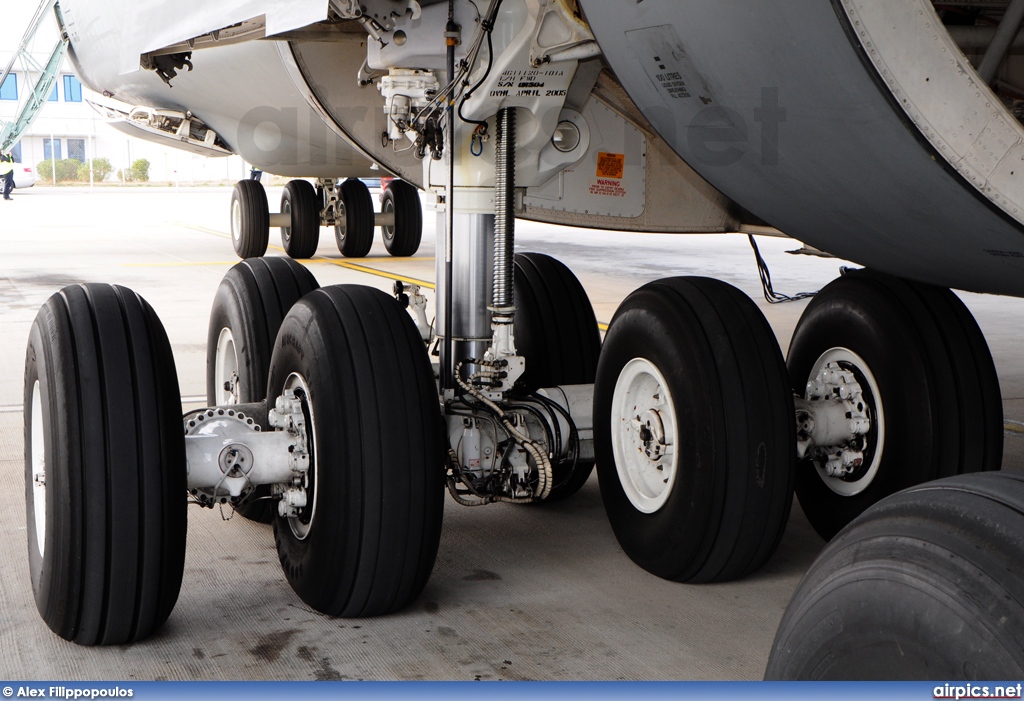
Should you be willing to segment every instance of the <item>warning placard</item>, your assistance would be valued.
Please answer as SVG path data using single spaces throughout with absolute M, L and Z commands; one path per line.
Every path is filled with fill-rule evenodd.
M 599 152 L 598 155 L 596 176 L 600 179 L 622 179 L 624 175 L 625 155 L 623 154 Z
M 623 187 L 619 179 L 605 179 L 599 178 L 591 186 L 589 190 L 590 194 L 611 197 L 625 197 L 627 193 Z

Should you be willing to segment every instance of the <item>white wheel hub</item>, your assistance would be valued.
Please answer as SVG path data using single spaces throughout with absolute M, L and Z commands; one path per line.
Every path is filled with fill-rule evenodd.
M 239 244 L 241 240 L 242 219 L 241 202 L 238 198 L 232 200 L 231 209 L 231 232 L 234 243 Z
M 612 396 L 612 446 L 618 477 L 627 497 L 637 510 L 648 514 L 657 512 L 665 505 L 673 489 L 678 471 L 678 453 L 676 443 L 678 432 L 673 400 L 663 375 L 654 364 L 644 358 L 636 358 L 628 362 L 619 374 Z
M 301 487 L 290 489 L 282 495 L 282 500 L 286 502 L 293 495 L 297 496 L 295 515 L 287 517 L 288 524 L 294 536 L 299 540 L 305 540 L 311 531 L 316 514 L 317 501 L 316 490 L 318 476 L 315 430 L 315 420 L 308 386 L 304 378 L 299 373 L 291 373 L 285 381 L 283 394 L 290 392 L 297 398 L 308 413 L 309 424 L 306 428 L 307 446 L 309 453 L 309 467 L 306 471 Z
M 392 198 L 384 198 L 381 208 L 381 214 L 394 214 L 395 208 Z M 389 241 L 393 239 L 395 235 L 395 226 L 381 226 L 382 236 Z
M 281 227 L 282 237 L 285 244 L 289 242 L 291 238 L 291 226 Z M 290 200 L 284 199 L 281 207 L 282 211 L 282 214 L 291 216 L 291 207 Z
M 810 458 L 823 482 L 835 493 L 844 496 L 855 496 L 868 488 L 878 474 L 885 441 L 885 425 L 883 403 L 878 384 L 868 365 L 859 355 L 845 348 L 832 348 L 824 353 L 811 368 L 804 400 L 798 400 L 798 445 L 802 457 Z
M 36 547 L 41 557 L 45 552 L 46 520 L 46 469 L 45 440 L 40 385 L 37 379 L 33 385 L 31 413 L 31 461 L 33 504 L 34 521 L 36 538 Z
M 238 361 L 236 347 L 231 329 L 225 326 L 220 332 L 218 337 L 215 360 L 215 373 L 214 377 L 216 400 L 217 406 L 232 405 L 240 403 L 241 389 L 238 374 Z

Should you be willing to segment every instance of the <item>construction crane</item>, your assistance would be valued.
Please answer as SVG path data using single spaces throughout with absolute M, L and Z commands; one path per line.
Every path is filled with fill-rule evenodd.
M 67 35 L 62 31 L 46 62 L 41 65 L 28 49 L 48 13 L 52 9 L 59 15 L 60 10 L 56 0 L 42 0 L 33 17 L 22 39 L 0 77 L 1 86 L 17 63 L 20 66 L 24 77 L 25 89 L 21 94 L 17 110 L 13 119 L 9 121 L 0 120 L 0 151 L 9 151 L 20 139 L 40 113 L 52 89 L 68 47 Z

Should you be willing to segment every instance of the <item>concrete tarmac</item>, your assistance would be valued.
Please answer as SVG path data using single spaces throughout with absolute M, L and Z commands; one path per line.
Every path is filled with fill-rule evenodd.
M 10 497 L 0 513 L 0 678 L 64 680 L 750 680 L 762 677 L 778 622 L 798 581 L 825 543 L 810 529 L 797 504 L 779 551 L 761 571 L 739 583 L 691 586 L 665 582 L 637 568 L 621 551 L 604 516 L 596 476 L 571 501 L 537 508 L 497 505 L 472 510 L 447 501 L 439 559 L 424 595 L 404 612 L 378 619 L 332 619 L 310 610 L 291 591 L 280 572 L 271 529 L 218 510 L 191 508 L 184 585 L 169 623 L 152 639 L 127 647 L 83 649 L 51 634 L 36 612 L 28 576 L 24 499 L 22 391 L 25 344 L 32 321 L 42 301 L 65 285 L 89 280 L 123 284 L 142 294 L 160 315 L 172 344 L 185 408 L 204 406 L 207 322 L 215 290 L 225 272 L 236 262 L 228 233 L 229 188 L 98 188 L 91 196 L 86 189 L 35 187 L 0 205 L 0 489 Z M 647 281 L 673 275 L 706 275 L 735 284 L 760 302 L 784 350 L 805 303 L 767 306 L 746 237 L 641 235 L 567 229 L 519 221 L 516 250 L 548 252 L 571 266 L 587 288 L 599 320 L 608 323 L 621 299 Z M 963 295 L 987 335 L 1001 379 L 1007 423 L 1004 470 L 1024 466 L 1024 364 L 1019 356 L 1024 300 Z M 318 255 L 308 265 L 321 284 L 358 283 L 390 291 L 393 276 L 434 281 L 434 220 L 427 214 L 422 250 L 412 259 L 392 259 L 379 241 L 365 260 L 342 259 L 329 230 L 323 229 Z M 786 240 L 759 239 L 779 292 L 815 291 L 837 275 L 841 261 L 785 255 L 800 244 Z M 273 229 L 269 255 L 283 255 Z M 274 208 L 280 189 L 267 192 Z

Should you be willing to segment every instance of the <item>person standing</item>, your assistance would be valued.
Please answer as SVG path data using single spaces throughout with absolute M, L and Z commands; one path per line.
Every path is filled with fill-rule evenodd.
M 14 166 L 13 155 L 6 153 L 0 153 L 0 175 L 3 179 L 3 200 L 11 200 L 10 194 L 14 187 Z

